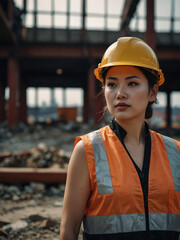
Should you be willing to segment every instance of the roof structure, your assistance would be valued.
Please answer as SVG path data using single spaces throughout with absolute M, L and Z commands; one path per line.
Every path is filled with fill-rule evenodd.
M 164 91 L 169 94 L 173 91 L 180 91 L 180 10 L 180 5 L 178 0 L 167 0 L 165 5 L 162 0 L 113 0 L 77 0 L 73 1 L 67 0 L 48 0 L 44 1 L 40 0 L 12 0 L 8 1 L 4 0 L 0 0 L 0 61 L 2 68 L 0 68 L 1 83 L 4 87 L 8 86 L 14 89 L 14 72 L 17 78 L 16 89 L 19 85 L 24 86 L 24 91 L 29 87 L 47 87 L 51 88 L 58 87 L 79 87 L 84 89 L 84 93 L 91 89 L 95 95 L 98 90 L 94 82 L 96 81 L 93 75 L 93 69 L 101 59 L 104 52 L 107 47 L 121 36 L 135 36 L 144 39 L 156 52 L 165 76 L 166 82 L 159 90 Z M 84 99 L 86 106 L 91 104 L 91 100 Z M 95 108 L 92 106 L 88 108 L 96 112 Z M 170 111 L 170 102 L 168 102 L 168 111 Z M 16 120 L 18 114 L 15 113 Z M 91 114 L 86 112 L 85 115 Z M 84 119 L 88 119 L 87 115 Z

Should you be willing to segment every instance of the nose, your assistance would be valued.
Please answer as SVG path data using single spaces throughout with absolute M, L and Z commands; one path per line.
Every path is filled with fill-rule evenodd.
M 117 99 L 127 99 L 127 94 L 125 89 L 126 88 L 122 86 L 120 87 L 119 88 L 117 94 Z

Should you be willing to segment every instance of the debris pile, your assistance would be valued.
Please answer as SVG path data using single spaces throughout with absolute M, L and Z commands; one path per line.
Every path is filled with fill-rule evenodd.
M 63 196 L 64 194 L 64 184 L 52 184 L 54 185 L 49 184 L 37 183 L 32 182 L 28 184 L 9 185 L 11 184 L 0 184 L 0 199 L 2 199 L 6 200 L 10 199 L 14 201 L 18 201 L 22 200 L 33 199 L 31 198 L 41 199 L 45 196 Z
M 0 240 L 2 235 L 2 233 L 7 237 L 2 239 L 4 240 L 6 239 L 11 240 L 16 240 L 14 239 L 21 240 L 34 240 L 47 239 L 58 240 L 59 238 L 59 229 L 60 221 L 55 220 L 50 218 L 43 218 L 39 215 L 32 215 L 27 218 L 23 220 L 19 220 L 13 223 L 9 223 L 5 225 L 4 225 L 2 229 L 0 229 Z M 33 220 L 36 219 L 37 217 L 37 220 Z
M 63 202 L 63 197 L 65 188 L 65 184 L 47 185 L 48 184 L 30 182 L 32 183 L 24 185 L 23 184 L 15 185 L 0 184 L 0 199 L 1 204 L 0 213 L 0 240 L 2 236 L 8 235 L 9 239 L 34 239 L 58 239 L 59 233 L 60 215 Z
M 58 122 L 49 124 L 41 123 L 25 126 L 27 125 L 22 124 L 16 129 L 12 129 L 8 128 L 5 124 L 0 124 L 0 167 L 17 167 L 46 168 L 53 167 L 66 168 L 73 150 L 74 141 L 77 135 L 82 135 L 94 129 L 90 125 L 74 122 L 64 123 Z
M 39 143 L 38 146 L 29 150 L 25 150 L 17 152 L 16 151 L 12 152 L 8 152 L 0 153 L 0 167 L 22 167 L 41 168 L 56 167 L 63 168 L 67 168 L 68 163 L 71 155 L 71 152 L 67 152 L 62 149 L 55 147 L 48 147 L 43 143 Z

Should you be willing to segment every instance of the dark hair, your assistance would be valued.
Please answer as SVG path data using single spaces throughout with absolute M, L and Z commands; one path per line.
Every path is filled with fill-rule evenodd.
M 149 69 L 144 68 L 140 67 L 137 67 L 144 75 L 147 79 L 148 80 L 149 92 L 151 88 L 152 89 L 155 84 L 157 84 L 157 76 Z M 150 119 L 152 117 L 153 113 L 153 109 L 152 107 L 153 103 L 157 103 L 157 99 L 156 98 L 153 102 L 149 102 L 146 108 L 145 115 L 145 119 Z
M 107 72 L 111 67 L 105 67 L 107 68 L 103 68 L 100 74 L 104 81 L 103 84 L 104 84 Z
M 155 84 L 157 84 L 157 76 L 155 72 L 154 72 L 150 69 L 145 68 L 141 67 L 135 67 L 138 68 L 140 70 L 147 79 L 148 80 L 149 92 L 151 88 L 152 89 Z M 149 119 L 151 118 L 153 114 L 153 110 L 152 106 L 154 102 L 157 103 L 157 99 L 154 100 L 156 101 L 150 102 L 149 102 L 146 108 L 145 115 L 145 119 Z M 111 67 L 106 67 L 108 68 L 103 68 L 101 72 L 101 75 L 104 80 L 103 84 L 104 84 L 106 76 L 106 75 L 108 71 Z

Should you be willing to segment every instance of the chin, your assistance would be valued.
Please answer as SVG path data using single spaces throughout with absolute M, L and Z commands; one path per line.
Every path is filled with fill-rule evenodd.
M 114 114 L 111 115 L 116 119 L 121 121 L 122 119 L 123 121 L 126 120 L 133 118 L 133 116 L 129 116 L 129 115 L 125 113 L 126 114 L 121 113 L 123 114 L 116 114 L 112 115 Z
M 133 118 L 129 118 L 124 116 L 125 117 L 115 117 L 116 120 L 121 121 L 126 121 L 130 119 L 131 119 Z

